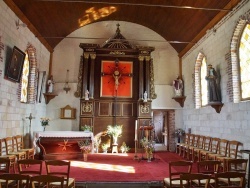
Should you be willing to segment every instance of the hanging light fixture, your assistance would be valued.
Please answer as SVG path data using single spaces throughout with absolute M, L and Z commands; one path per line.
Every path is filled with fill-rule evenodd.
M 70 89 L 69 85 L 68 81 L 69 83 L 68 79 L 69 75 L 69 70 L 67 70 L 66 74 L 66 78 L 64 88 L 63 88 L 66 92 L 67 94 L 68 92 L 71 88 Z

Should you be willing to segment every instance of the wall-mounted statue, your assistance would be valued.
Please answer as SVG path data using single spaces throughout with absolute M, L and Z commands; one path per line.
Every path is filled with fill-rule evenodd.
M 210 63 L 207 67 L 207 76 L 205 78 L 208 82 L 209 101 L 210 102 L 221 102 L 221 96 L 220 98 L 218 83 L 217 84 L 218 75 L 214 68 L 213 68 L 211 64 Z
M 175 93 L 175 96 L 183 96 L 183 82 L 181 78 L 180 78 L 178 74 L 177 77 L 174 81 L 173 79 L 173 85 Z
M 54 85 L 55 82 L 53 81 L 53 77 L 51 74 L 47 82 L 47 93 L 53 93 Z

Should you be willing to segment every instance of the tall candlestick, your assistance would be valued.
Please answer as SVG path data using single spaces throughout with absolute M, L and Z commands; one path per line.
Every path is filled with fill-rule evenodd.
M 135 140 L 137 140 L 137 120 L 135 120 Z

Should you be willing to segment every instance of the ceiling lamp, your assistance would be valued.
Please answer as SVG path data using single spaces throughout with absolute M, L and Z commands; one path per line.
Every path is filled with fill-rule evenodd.
M 66 73 L 66 77 L 65 84 L 63 90 L 67 91 L 66 92 L 67 94 L 68 92 L 71 88 L 69 86 L 68 75 L 69 77 L 69 71 L 68 69 Z

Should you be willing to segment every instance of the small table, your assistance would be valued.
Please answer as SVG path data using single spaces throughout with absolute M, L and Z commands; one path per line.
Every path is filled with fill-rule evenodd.
M 143 130 L 145 134 L 145 138 L 148 140 L 151 140 L 149 139 L 150 133 L 149 135 L 150 132 L 153 128 L 153 126 L 140 126 L 139 130 L 140 129 L 142 132 Z
M 244 153 L 249 155 L 248 164 L 248 179 L 247 177 L 248 186 L 247 187 L 249 188 L 250 186 L 250 163 L 249 165 L 250 157 L 250 150 L 240 150 L 241 153 Z

